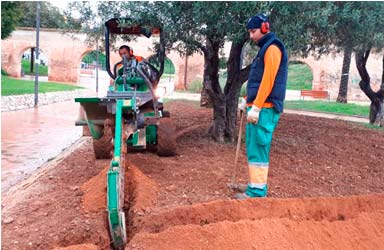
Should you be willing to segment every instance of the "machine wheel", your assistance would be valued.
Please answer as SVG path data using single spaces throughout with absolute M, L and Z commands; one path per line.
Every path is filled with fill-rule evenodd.
M 91 136 L 91 133 L 88 126 L 83 126 L 83 136 Z
M 112 141 L 113 137 L 113 132 L 112 127 L 113 129 L 113 124 L 110 119 L 106 119 L 104 123 L 103 135 L 101 138 L 97 139 L 93 139 L 93 145 L 95 157 L 97 159 L 110 159 L 112 155 L 113 145 Z
M 171 118 L 162 118 L 157 128 L 157 154 L 160 156 L 172 156 L 176 155 L 176 129 Z
M 170 118 L 170 112 L 168 111 L 162 111 L 163 113 L 163 117 L 166 118 Z

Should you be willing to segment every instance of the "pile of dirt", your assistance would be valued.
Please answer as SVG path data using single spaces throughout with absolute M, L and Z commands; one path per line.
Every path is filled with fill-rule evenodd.
M 223 221 L 218 223 L 201 226 L 199 225 L 189 225 L 173 227 L 165 231 L 158 233 L 141 233 L 136 235 L 125 249 L 240 249 L 381 249 L 384 242 L 384 237 L 381 230 L 384 226 L 384 211 L 372 213 L 362 213 L 357 217 L 351 220 L 334 222 L 306 220 L 297 222 L 284 218 L 271 218 L 256 220 L 242 220 L 235 222 Z
M 85 210 L 91 213 L 95 213 L 107 210 L 106 209 L 106 205 L 107 179 L 107 173 L 109 168 L 108 164 L 99 174 L 85 182 L 81 187 L 82 193 L 83 191 L 82 202 Z
M 67 247 L 59 247 L 52 250 L 97 250 L 99 249 L 98 246 L 91 244 L 81 244 L 79 245 L 75 245 Z
M 296 198 L 284 199 L 270 198 L 272 199 L 251 199 L 242 201 L 234 200 L 221 200 L 188 206 L 177 207 L 166 211 L 147 216 L 140 221 L 140 232 L 145 232 L 156 233 L 164 231 L 171 227 L 175 227 L 181 225 L 203 225 L 227 221 L 235 222 L 242 220 L 259 220 L 269 218 L 285 218 L 296 221 L 309 220 L 319 221 L 326 220 L 330 222 L 340 220 L 349 220 L 355 218 L 361 213 L 384 211 L 384 194 L 376 194 L 376 195 L 322 198 L 310 198 L 300 199 Z
M 384 243 L 382 231 L 383 225 L 384 198 L 382 194 L 384 190 L 384 172 L 381 167 L 384 160 L 383 131 L 370 129 L 358 124 L 332 120 L 287 114 L 283 114 L 272 143 L 269 179 L 269 198 L 243 201 L 230 200 L 234 193 L 225 186 L 230 180 L 234 164 L 235 144 L 215 144 L 207 134 L 212 120 L 211 110 L 199 108 L 197 103 L 174 101 L 167 105 L 176 126 L 178 156 L 172 157 L 160 157 L 156 154 L 143 152 L 128 155 L 125 177 L 125 208 L 130 242 L 126 249 L 214 249 L 329 249 L 379 249 Z M 2 249 L 52 249 L 86 244 L 84 248 L 109 249 L 109 237 L 106 216 L 106 174 L 110 160 L 94 160 L 92 142 L 89 138 L 52 167 L 43 167 L 39 174 L 16 187 L 3 196 L 2 226 L 3 232 Z M 247 164 L 244 143 L 239 158 L 239 182 L 247 183 Z M 291 197 L 296 199 L 280 199 Z

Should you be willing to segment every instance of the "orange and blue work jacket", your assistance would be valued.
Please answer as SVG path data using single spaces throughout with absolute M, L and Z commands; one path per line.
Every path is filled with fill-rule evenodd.
M 247 106 L 251 106 L 254 105 L 259 108 L 273 108 L 280 113 L 283 111 L 283 103 L 285 96 L 287 77 L 287 69 L 288 59 L 285 48 L 282 42 L 275 36 L 273 32 L 270 32 L 261 39 L 258 44 L 260 48 L 259 52 L 252 63 L 247 86 Z

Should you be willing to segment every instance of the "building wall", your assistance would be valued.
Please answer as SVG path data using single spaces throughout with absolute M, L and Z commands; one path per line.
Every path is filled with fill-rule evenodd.
M 64 82 L 76 84 L 78 83 L 81 68 L 80 65 L 81 59 L 89 52 L 96 49 L 95 46 L 89 46 L 86 42 L 86 35 L 81 33 L 69 34 L 64 34 L 58 30 L 54 29 L 40 29 L 40 48 L 44 53 L 48 61 L 48 81 Z M 19 28 L 7 39 L 2 41 L 2 57 L 1 66 L 10 76 L 17 77 L 21 77 L 21 62 L 22 54 L 27 50 L 36 45 L 36 31 L 32 28 Z M 154 53 L 152 49 L 154 40 L 143 37 L 139 37 L 134 41 L 126 42 L 121 40 L 117 42 L 116 47 L 126 44 L 134 50 L 134 54 L 147 58 Z M 184 59 L 180 57 L 177 53 L 172 51 L 168 55 L 175 67 L 175 85 L 180 86 L 184 77 Z M 193 55 L 190 63 L 191 69 L 188 75 L 188 82 L 193 81 L 194 77 L 198 77 L 202 74 L 203 60 L 199 55 Z M 111 49 L 110 59 L 112 71 L 114 64 L 121 60 L 118 52 Z M 183 71 L 179 72 L 182 67 Z

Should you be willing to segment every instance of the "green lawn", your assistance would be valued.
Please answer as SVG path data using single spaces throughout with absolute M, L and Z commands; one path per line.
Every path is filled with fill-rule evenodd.
M 364 106 L 355 104 L 347 103 L 348 104 L 337 103 L 333 101 L 304 101 L 301 100 L 297 101 L 285 101 L 284 107 L 288 109 L 306 110 L 311 111 L 316 111 L 321 112 L 338 114 L 359 116 L 368 117 L 369 113 L 369 106 Z
M 312 88 L 312 73 L 310 69 L 306 64 L 291 62 L 288 67 L 288 74 L 287 89 L 294 90 L 302 90 L 300 89 L 311 90 Z M 199 93 L 202 87 L 201 81 L 195 82 L 189 84 L 189 91 Z M 221 88 L 224 89 L 226 81 L 227 75 L 226 71 L 222 74 L 219 74 L 219 80 Z M 240 95 L 242 96 L 246 95 L 246 82 L 241 89 Z
M 34 81 L 22 80 L 14 79 L 3 75 L 1 78 L 1 95 L 4 96 L 12 95 L 33 94 L 34 92 Z M 82 89 L 82 87 L 52 82 L 39 82 L 39 93 L 53 92 L 58 91 L 68 91 L 78 89 Z
M 35 72 L 30 72 L 30 60 L 28 59 L 22 59 L 22 68 L 26 75 L 35 75 Z M 45 66 L 40 64 L 39 67 L 39 75 L 42 76 L 48 76 L 48 66 Z
M 290 62 L 288 68 L 288 74 L 287 89 L 292 90 L 303 90 L 301 89 L 310 90 L 312 89 L 312 82 L 313 78 L 311 70 L 306 64 L 296 63 Z

